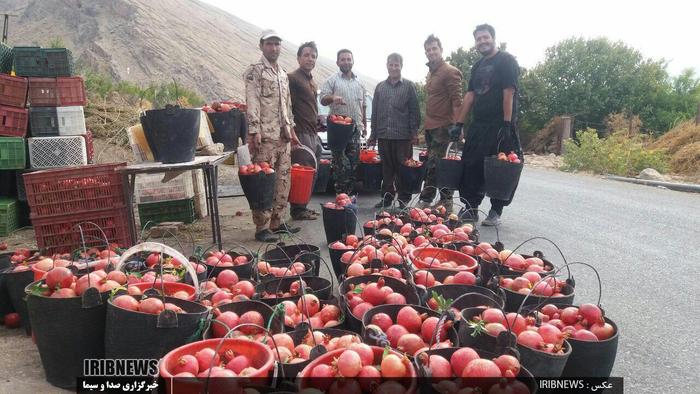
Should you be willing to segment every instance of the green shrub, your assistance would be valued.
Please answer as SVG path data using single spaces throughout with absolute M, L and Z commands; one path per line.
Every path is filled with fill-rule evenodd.
M 668 170 L 669 159 L 665 151 L 646 148 L 643 136 L 629 136 L 624 132 L 617 132 L 604 139 L 599 138 L 596 131 L 592 129 L 577 132 L 577 142 L 573 140 L 565 141 L 564 169 L 571 171 L 589 171 L 599 174 L 610 174 L 626 176 L 637 176 L 642 169 L 653 168 L 662 173 Z
M 178 101 L 184 106 L 198 106 L 203 104 L 204 100 L 196 93 L 175 82 L 167 82 L 153 83 L 147 87 L 142 87 L 132 82 L 126 81 L 114 82 L 110 76 L 86 70 L 82 72 L 88 94 L 104 98 L 113 91 L 123 95 L 131 96 L 135 98 L 142 98 L 152 103 L 153 108 L 161 108 L 168 104 L 174 104 Z

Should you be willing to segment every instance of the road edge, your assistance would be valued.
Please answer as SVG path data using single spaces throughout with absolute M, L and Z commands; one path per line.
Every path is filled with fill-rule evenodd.
M 663 187 L 671 190 L 694 193 L 700 193 L 700 185 L 668 182 L 660 181 L 648 180 L 610 175 L 607 175 L 603 178 L 618 181 L 639 184 L 649 186 Z

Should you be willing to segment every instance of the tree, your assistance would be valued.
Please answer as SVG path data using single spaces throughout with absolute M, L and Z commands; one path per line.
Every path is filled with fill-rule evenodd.
M 524 74 L 522 88 L 525 98 L 523 102 L 523 124 L 535 130 L 542 127 L 548 120 L 557 115 L 567 114 L 575 116 L 577 123 L 603 127 L 605 117 L 611 113 L 623 113 L 628 116 L 639 115 L 645 127 L 658 133 L 665 132 L 678 120 L 692 116 L 700 96 L 700 85 L 691 70 L 674 79 L 668 76 L 665 59 L 645 59 L 640 52 L 619 41 L 613 42 L 605 38 L 588 39 L 570 38 L 547 49 L 544 61 Z

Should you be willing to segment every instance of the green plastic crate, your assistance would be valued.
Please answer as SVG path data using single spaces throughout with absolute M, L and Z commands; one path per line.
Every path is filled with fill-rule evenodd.
M 13 49 L 5 44 L 0 42 L 0 72 L 5 74 L 9 74 L 12 70 L 13 62 Z
M 46 48 L 42 49 L 43 55 L 46 60 L 48 77 L 68 77 L 73 75 L 74 64 L 71 51 L 65 48 Z
M 73 75 L 73 60 L 71 51 L 65 48 L 16 47 L 12 49 L 12 66 L 17 76 L 30 77 L 64 77 Z
M 44 77 L 47 71 L 46 64 L 40 47 L 14 47 L 12 52 L 13 54 L 13 64 L 12 66 L 17 76 L 30 77 Z
M 173 200 L 139 204 L 138 210 L 141 226 L 148 224 L 148 227 L 163 222 L 175 222 L 192 223 L 196 220 L 196 215 L 194 207 L 194 198 Z
M 19 228 L 20 215 L 18 201 L 14 199 L 4 198 L 0 198 L 0 236 L 6 236 L 15 230 Z
M 0 169 L 25 169 L 26 165 L 26 147 L 25 140 L 20 137 L 0 137 Z

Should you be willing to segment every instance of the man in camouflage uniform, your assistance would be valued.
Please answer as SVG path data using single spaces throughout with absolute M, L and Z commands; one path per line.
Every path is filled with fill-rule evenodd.
M 264 30 L 261 36 L 259 45 L 263 55 L 258 63 L 250 65 L 244 73 L 246 96 L 248 128 L 247 142 L 254 162 L 268 162 L 276 174 L 276 188 L 272 210 L 253 210 L 253 220 L 256 226 L 255 239 L 262 242 L 274 242 L 278 240 L 277 234 L 285 232 L 294 233 L 298 232 L 300 228 L 293 228 L 282 222 L 286 214 L 290 184 L 290 169 L 291 165 L 290 142 L 299 144 L 294 131 L 294 126 L 287 74 L 277 62 L 281 48 L 281 40 L 278 34 L 271 30 Z
M 443 60 L 441 40 L 431 34 L 423 44 L 428 61 L 429 72 L 426 83 L 426 111 L 424 125 L 428 156 L 424 187 L 420 195 L 418 206 L 422 208 L 430 206 L 436 195 L 437 162 L 445 156 L 450 139 L 447 128 L 458 122 L 458 116 L 462 101 L 462 73 L 456 68 Z M 453 190 L 444 188 L 439 190 L 440 198 L 436 205 L 442 205 L 451 213 L 453 206 Z
M 355 174 L 359 160 L 360 142 L 360 134 L 366 138 L 366 107 L 365 90 L 352 70 L 354 62 L 352 52 L 347 49 L 340 49 L 337 54 L 337 62 L 340 72 L 333 75 L 323 84 L 320 93 L 322 105 L 330 106 L 330 114 L 349 116 L 353 119 L 355 127 L 354 133 L 344 150 L 332 151 L 332 168 L 335 181 L 335 190 L 337 194 L 343 193 L 352 194 L 355 184 Z

